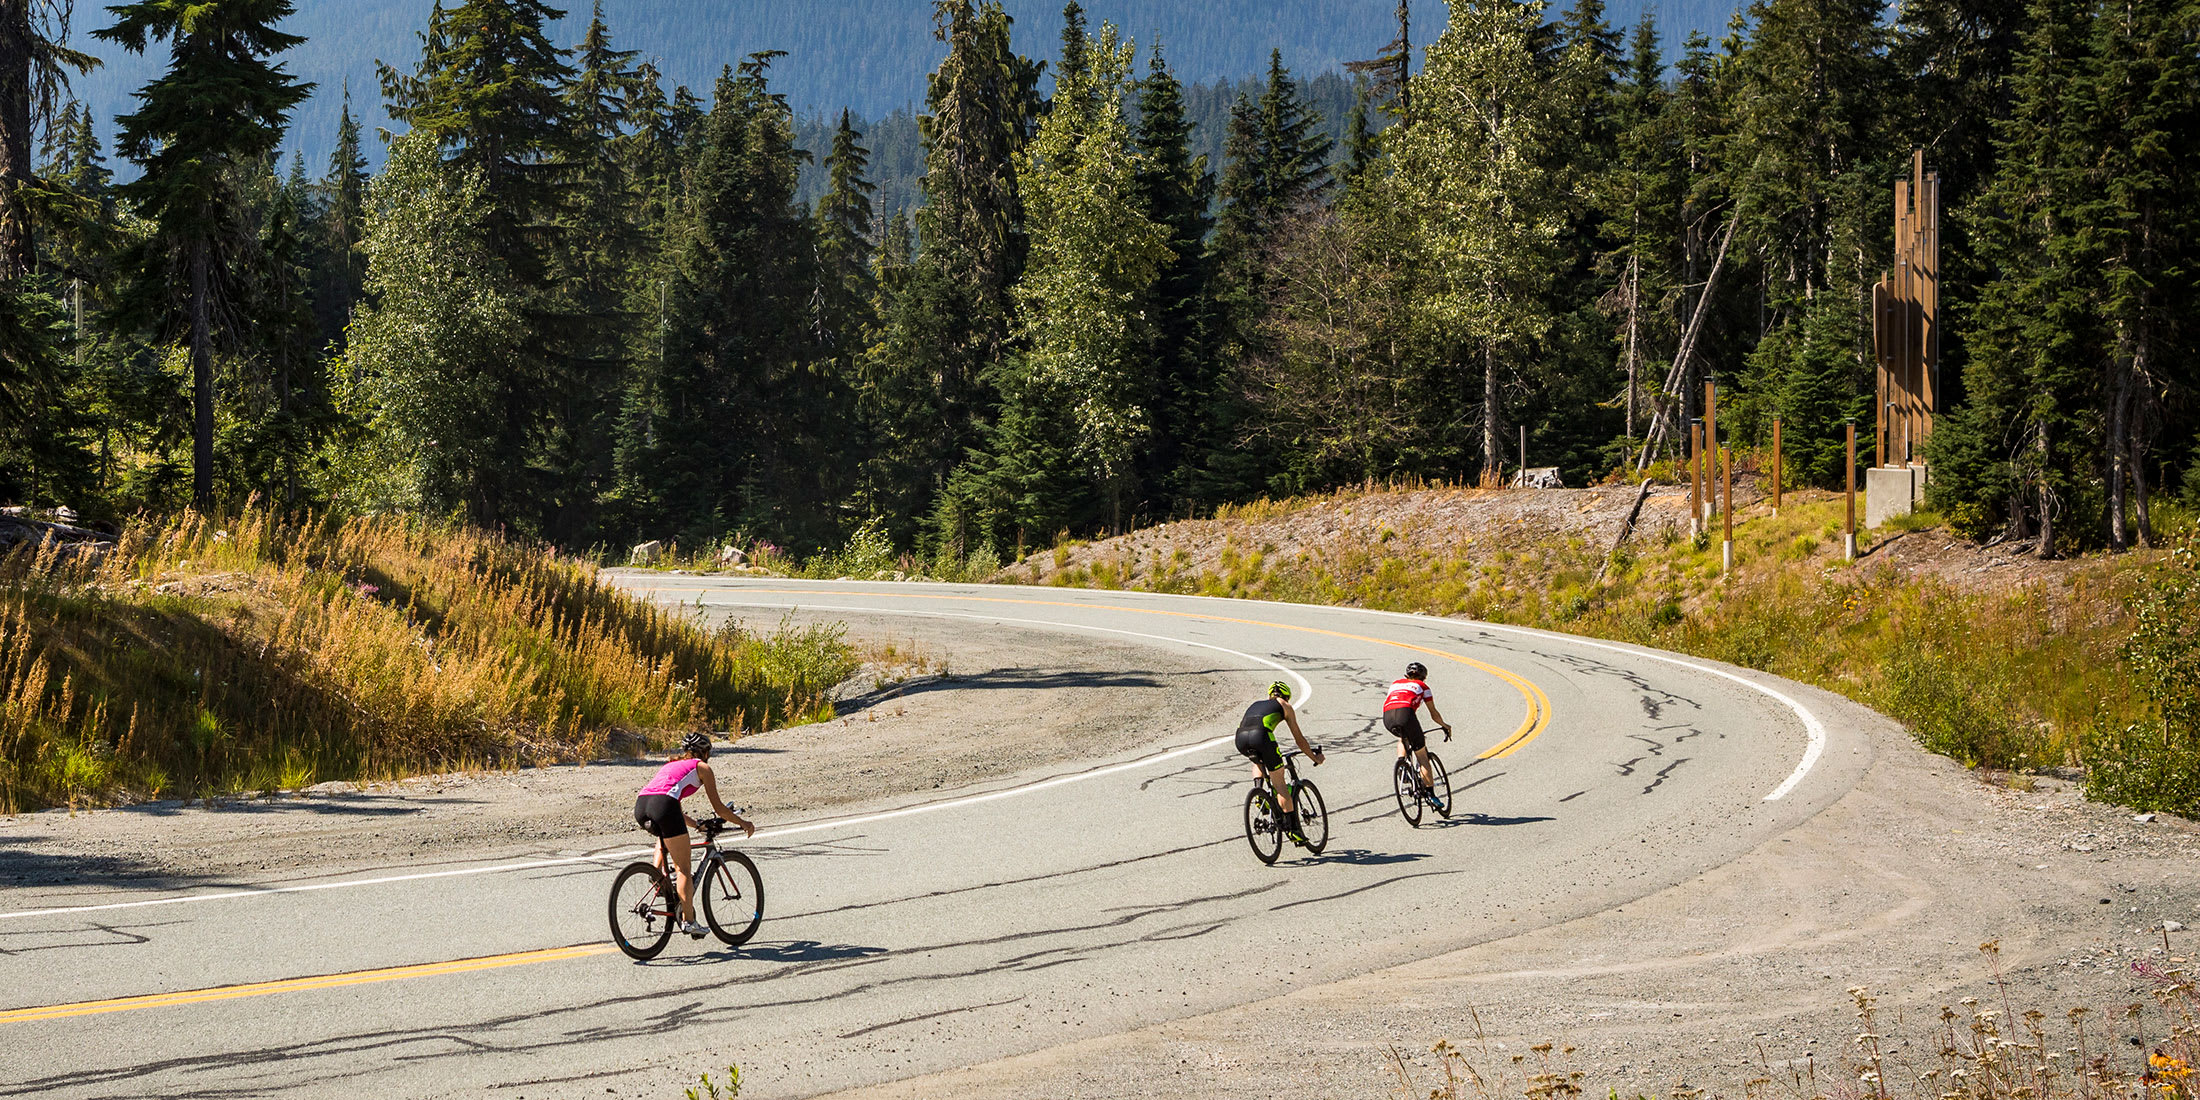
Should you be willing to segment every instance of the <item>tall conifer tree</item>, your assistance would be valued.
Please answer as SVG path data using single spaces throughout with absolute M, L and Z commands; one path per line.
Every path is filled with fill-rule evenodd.
M 215 352 L 218 345 L 237 345 L 249 331 L 249 319 L 239 312 L 250 298 L 237 276 L 253 268 L 249 253 L 256 243 L 242 221 L 237 184 L 245 169 L 273 153 L 291 110 L 311 90 L 267 59 L 304 41 L 274 28 L 294 10 L 288 0 L 142 0 L 115 7 L 116 24 L 96 33 L 138 54 L 160 39 L 172 45 L 169 69 L 138 93 L 139 109 L 118 119 L 121 149 L 144 173 L 121 191 L 156 229 L 136 258 L 138 312 L 182 336 L 189 350 L 193 381 L 193 505 L 203 511 L 214 508 Z

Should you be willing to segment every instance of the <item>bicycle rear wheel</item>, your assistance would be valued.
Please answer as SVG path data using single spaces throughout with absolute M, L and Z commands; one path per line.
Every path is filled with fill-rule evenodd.
M 1418 788 L 1418 778 L 1410 758 L 1400 756 L 1394 767 L 1393 774 L 1395 798 L 1401 815 L 1411 826 L 1418 828 L 1422 815 L 1422 805 Z
M 1447 772 L 1442 762 L 1435 752 L 1429 752 L 1428 757 L 1432 782 L 1430 788 L 1439 801 L 1437 812 L 1442 818 L 1449 819 L 1452 814 L 1452 795 Z
M 1301 780 L 1293 788 L 1295 804 L 1300 818 L 1302 834 L 1307 840 L 1306 848 L 1317 856 L 1325 848 L 1329 835 L 1325 804 L 1322 795 L 1311 781 Z
M 655 865 L 637 862 L 624 867 L 615 879 L 610 892 L 609 917 L 614 942 L 627 955 L 638 960 L 650 960 L 663 950 L 677 922 L 678 912 L 677 893 Z
M 1283 841 L 1277 811 L 1264 788 L 1257 785 L 1247 794 L 1244 813 L 1246 837 L 1256 857 L 1265 865 L 1272 865 L 1280 854 Z
M 739 851 L 728 851 L 709 865 L 700 884 L 702 910 L 713 933 L 728 946 L 739 946 L 752 938 L 760 925 L 764 911 L 764 892 L 759 872 L 751 859 Z

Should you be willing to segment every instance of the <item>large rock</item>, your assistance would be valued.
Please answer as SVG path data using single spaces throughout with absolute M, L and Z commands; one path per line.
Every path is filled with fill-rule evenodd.
M 660 560 L 664 550 L 664 544 L 660 541 L 652 540 L 634 546 L 630 553 L 630 565 L 644 565 L 653 564 Z
M 746 564 L 747 556 L 744 552 L 733 546 L 729 545 L 722 548 L 719 554 L 718 561 L 721 566 L 737 566 Z
M 1524 469 L 1516 473 L 1512 482 L 1514 488 L 1554 489 L 1565 488 L 1558 467 L 1539 467 Z

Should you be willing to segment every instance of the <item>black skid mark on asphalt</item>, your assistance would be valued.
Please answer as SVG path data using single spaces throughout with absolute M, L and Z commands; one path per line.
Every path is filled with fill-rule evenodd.
M 1620 769 L 1618 773 L 1619 777 L 1631 777 L 1635 772 L 1635 765 L 1642 761 L 1645 757 L 1636 757 L 1624 762 L 1619 762 L 1615 766 Z
M 1004 886 L 1044 881 L 1127 866 L 1138 863 L 1236 843 L 1238 838 L 1233 837 L 1173 848 L 1119 860 L 1016 878 L 997 880 L 975 885 L 937 890 L 905 897 L 858 903 L 774 917 L 778 920 L 792 920 L 874 908 L 911 901 L 931 900 Z
M 1028 996 L 1019 996 L 1010 999 L 942 1010 L 878 1024 L 840 1035 L 839 1039 L 846 1040 L 894 1027 L 962 1013 L 1016 1004 L 1026 1000 Z
M 116 924 L 88 921 L 78 928 L 65 930 L 45 929 L 0 932 L 0 957 L 13 957 L 42 951 L 140 945 L 152 942 L 150 937 L 128 929 L 149 929 L 188 923 L 182 919 L 149 923 Z M 104 936 L 73 942 L 48 943 L 25 947 L 7 947 L 5 937 L 48 937 L 58 935 Z
M 1642 793 L 1649 794 L 1664 783 L 1673 771 L 1689 762 L 1689 758 L 1678 758 L 1656 773 L 1654 781 L 1644 788 Z
M 1558 802 L 1563 803 L 1571 801 L 1587 793 L 1587 790 L 1581 790 L 1558 799 Z
M 1662 756 L 1665 747 L 1664 743 L 1640 734 L 1629 734 L 1629 739 L 1643 741 L 1649 748 L 1647 753 L 1651 756 Z
M 1236 755 L 1233 750 L 1217 750 L 1231 752 L 1227 759 L 1220 756 L 1160 773 L 1141 782 L 1138 789 L 1144 792 L 1158 783 L 1177 780 L 1187 780 L 1202 772 L 1220 771 L 1234 774 L 1244 763 L 1244 758 Z M 1226 788 L 1231 784 L 1233 776 L 1212 779 L 1202 778 L 1192 784 L 1192 789 L 1178 793 L 1180 797 L 1193 797 Z
M 448 1057 L 475 1057 L 485 1052 L 522 1055 L 563 1050 L 576 1043 L 641 1038 L 663 1034 L 668 1023 L 717 1023 L 737 1020 L 753 1013 L 818 1004 L 894 986 L 950 980 L 1018 969 L 1018 964 L 1000 962 L 957 970 L 921 973 L 862 983 L 814 996 L 746 1004 L 727 1004 L 724 992 L 728 986 L 756 985 L 794 976 L 836 972 L 896 958 L 1123 926 L 1189 905 L 1254 896 L 1283 884 L 1280 880 L 1269 885 L 1161 906 L 1147 906 L 1112 920 L 970 940 L 913 946 L 899 950 L 857 948 L 867 954 L 769 968 L 763 972 L 729 978 L 713 972 L 683 987 L 603 998 L 580 1004 L 532 1008 L 461 1025 L 385 1029 L 221 1053 L 157 1059 L 132 1065 L 104 1067 L 0 1085 L 0 1097 L 35 1096 L 61 1088 L 91 1088 L 104 1097 L 125 1097 L 112 1086 L 142 1083 L 154 1075 L 172 1073 L 218 1073 L 222 1086 L 195 1090 L 164 1083 L 140 1096 L 151 1098 L 262 1095 L 274 1086 L 239 1079 L 248 1068 L 290 1063 L 320 1086 L 367 1072 L 333 1073 L 303 1065 L 311 1059 L 384 1053 L 377 1061 L 425 1062 Z M 497 1043 L 490 1039 L 520 1027 L 603 1012 L 613 1012 L 620 1023 L 579 1026 L 539 1039 Z M 1165 939 L 1204 935 L 1239 919 L 1170 926 L 1148 934 Z M 1085 944 L 1076 949 L 1091 952 L 1139 942 L 1140 937 L 1109 944 Z M 425 1045 L 453 1048 L 401 1054 L 389 1053 Z M 717 953 L 717 958 L 739 958 L 738 953 Z M 692 998 L 666 1007 L 671 998 Z
M 1437 877 L 1465 873 L 1464 869 L 1419 872 L 1391 877 L 1333 894 L 1283 903 L 1270 908 L 1269 912 L 1276 912 L 1295 907 L 1340 899 L 1402 882 L 1425 877 Z
M 753 858 L 761 861 L 828 856 L 848 856 L 871 857 L 891 854 L 892 849 L 882 846 L 874 847 L 853 843 L 868 838 L 868 834 L 856 834 L 841 840 L 809 842 L 780 846 L 746 847 L 741 849 Z

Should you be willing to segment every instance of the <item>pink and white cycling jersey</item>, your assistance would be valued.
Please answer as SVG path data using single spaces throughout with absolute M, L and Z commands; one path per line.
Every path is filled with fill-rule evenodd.
M 1399 679 L 1391 685 L 1383 706 L 1384 711 L 1401 708 L 1415 708 L 1424 700 L 1433 700 L 1433 692 L 1425 681 L 1414 679 Z
M 645 787 L 638 792 L 638 796 L 666 794 L 678 799 L 683 799 L 698 790 L 701 782 L 698 770 L 699 760 L 691 757 L 671 761 L 661 767 Z

